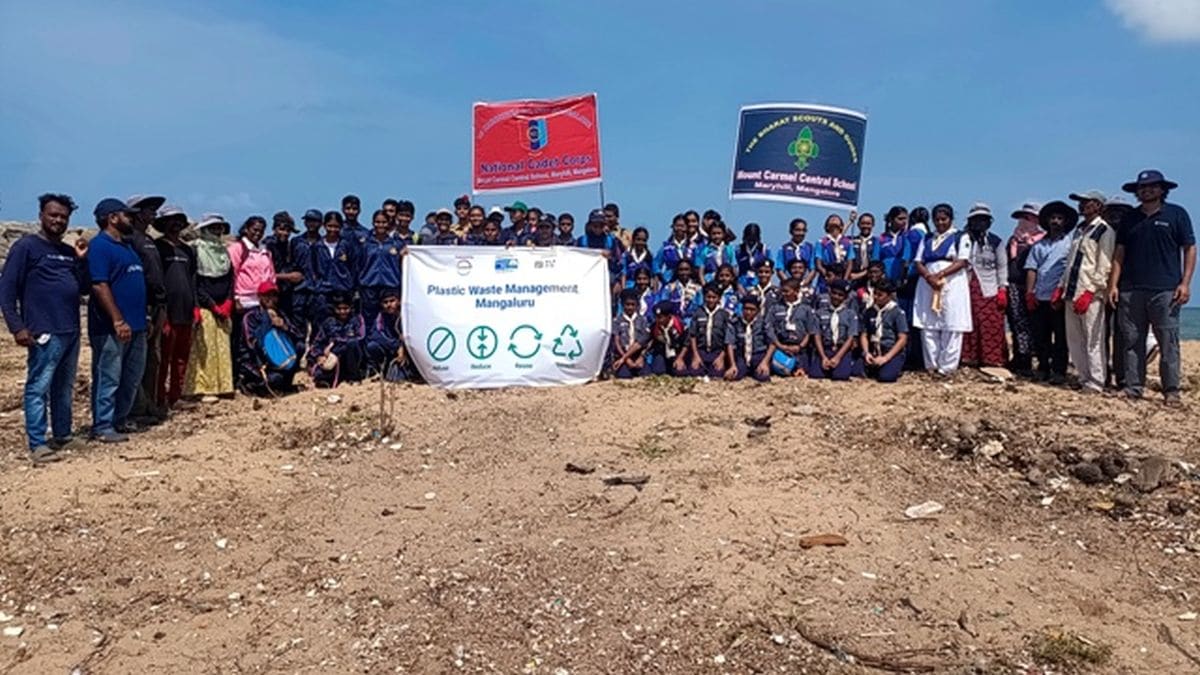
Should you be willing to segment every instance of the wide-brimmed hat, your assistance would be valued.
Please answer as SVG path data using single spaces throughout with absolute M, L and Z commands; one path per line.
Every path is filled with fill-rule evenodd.
M 1097 189 L 1092 189 L 1085 191 L 1076 193 L 1072 192 L 1069 196 L 1070 199 L 1081 203 L 1087 201 L 1097 201 L 1105 205 L 1108 201 L 1107 196 L 1101 191 Z
M 971 207 L 967 215 L 968 220 L 977 217 L 985 217 L 991 220 L 993 216 L 990 206 L 988 204 L 981 202 L 976 202 Z
M 1066 217 L 1066 227 L 1068 230 L 1074 227 L 1078 221 L 1078 212 L 1072 207 L 1064 202 L 1055 200 L 1042 207 L 1038 215 L 1039 222 L 1043 229 L 1048 229 L 1049 218 L 1056 213 L 1060 213 Z
M 125 202 L 128 207 L 136 211 L 147 211 L 155 212 L 165 204 L 165 197 L 156 195 L 145 195 L 137 194 L 129 197 Z
M 222 226 L 227 232 L 231 227 L 227 220 L 220 213 L 205 213 L 194 227 L 197 231 L 217 226 Z
M 1011 217 L 1014 219 L 1019 219 L 1025 216 L 1038 217 L 1042 207 L 1040 202 L 1030 200 L 1023 203 L 1019 208 L 1012 212 Z
M 1152 184 L 1158 184 L 1162 186 L 1164 190 L 1169 190 L 1177 188 L 1178 184 L 1172 181 L 1167 180 L 1161 171 L 1154 169 L 1148 169 L 1140 172 L 1134 181 L 1126 183 L 1122 186 L 1122 190 L 1129 193 L 1134 193 L 1140 186 Z
M 155 230 L 165 233 L 169 222 L 182 222 L 185 227 L 188 222 L 186 214 L 180 207 L 173 205 L 163 205 L 158 211 L 156 216 L 151 225 Z

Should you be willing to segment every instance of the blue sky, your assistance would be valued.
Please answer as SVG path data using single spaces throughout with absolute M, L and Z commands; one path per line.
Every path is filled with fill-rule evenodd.
M 796 214 L 818 222 L 827 211 L 776 203 L 726 200 L 738 106 L 769 101 L 821 102 L 869 112 L 860 210 L 882 213 L 892 204 L 952 203 L 962 211 L 979 199 L 1005 214 L 1026 197 L 1046 200 L 1094 186 L 1113 193 L 1140 168 L 1157 166 L 1182 185 L 1171 197 L 1200 215 L 1200 3 L 1195 0 L 1087 0 L 1052 4 L 1030 0 L 805 2 L 509 2 L 505 3 L 293 2 L 0 2 L 0 219 L 34 219 L 37 193 L 66 190 L 89 210 L 102 196 L 149 192 L 163 193 L 194 215 L 213 209 L 239 220 L 253 213 L 335 207 L 341 194 L 355 191 L 371 209 L 387 196 L 412 199 L 420 211 L 434 210 L 469 188 L 471 102 L 598 92 L 606 197 L 621 204 L 625 224 L 646 224 L 659 240 L 676 211 L 716 207 L 735 227 L 757 220 L 772 240 L 782 240 L 785 223 Z M 527 201 L 581 216 L 599 200 L 590 186 L 521 196 Z

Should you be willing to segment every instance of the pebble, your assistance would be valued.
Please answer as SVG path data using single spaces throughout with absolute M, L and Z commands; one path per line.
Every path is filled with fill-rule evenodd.
M 227 548 L 228 544 L 228 540 L 225 538 L 221 538 L 216 540 L 215 544 L 218 549 L 223 550 Z
M 979 454 L 987 458 L 993 458 L 1005 452 L 1005 446 L 998 440 L 990 440 L 979 447 L 976 451 Z
M 424 494 L 424 499 L 430 501 L 434 500 L 436 497 L 436 493 L 431 491 Z
M 726 658 L 724 654 L 719 654 L 713 657 L 714 663 L 718 665 L 724 665 L 726 662 Z
M 790 414 L 798 416 L 811 416 L 815 414 L 816 410 L 812 405 L 804 404 L 795 406 L 790 409 Z
M 3 629 L 3 635 L 6 637 L 20 637 L 24 632 L 24 627 L 20 626 L 8 626 Z
M 1158 488 L 1168 476 L 1170 464 L 1164 457 L 1154 456 L 1141 463 L 1133 480 L 1134 487 L 1142 492 L 1150 492 Z
M 1193 611 L 1191 611 L 1178 615 L 1177 619 L 1181 621 L 1196 621 L 1198 617 L 1197 613 Z
M 0 611 L 0 622 L 7 622 L 12 620 L 15 616 Z
M 932 500 L 908 507 L 904 512 L 905 516 L 910 519 L 917 519 L 929 517 L 944 510 L 944 506 L 940 503 Z
M 326 401 L 330 404 L 335 404 L 339 403 L 342 399 L 341 395 L 335 394 L 331 394 L 326 397 Z
M 777 634 L 771 635 L 771 639 L 776 645 L 781 645 L 785 644 L 786 640 L 783 635 Z
M 1081 462 L 1071 466 L 1070 471 L 1071 475 L 1081 482 L 1087 485 L 1093 485 L 1098 484 L 1104 481 L 1106 477 L 1102 469 L 1095 464 L 1088 462 Z

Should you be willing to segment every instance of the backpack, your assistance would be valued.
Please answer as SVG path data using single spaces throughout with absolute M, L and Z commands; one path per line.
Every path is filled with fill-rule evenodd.
M 293 342 L 284 332 L 276 328 L 272 328 L 267 331 L 262 340 L 262 349 L 269 366 L 273 369 L 283 371 L 291 370 L 297 362 L 297 356 Z

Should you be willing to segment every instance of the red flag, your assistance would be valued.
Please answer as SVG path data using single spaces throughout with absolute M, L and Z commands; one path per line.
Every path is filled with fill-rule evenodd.
M 600 161 L 597 102 L 595 93 L 552 100 L 529 100 L 473 104 L 473 189 L 475 193 L 512 192 L 582 185 L 599 182 L 602 178 Z

